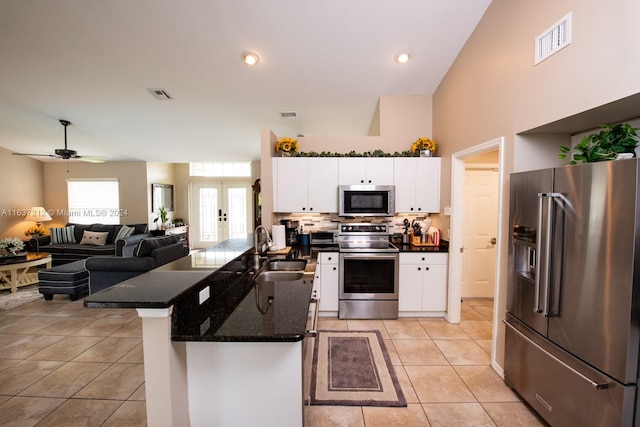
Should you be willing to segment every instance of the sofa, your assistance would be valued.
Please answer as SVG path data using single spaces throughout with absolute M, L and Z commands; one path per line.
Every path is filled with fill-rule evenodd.
M 141 274 L 183 257 L 189 254 L 189 248 L 179 241 L 179 236 L 169 235 L 165 236 L 149 237 L 140 240 L 130 257 L 94 256 L 85 260 L 84 266 L 89 273 L 89 294 L 94 293 Z
M 106 224 L 79 224 L 69 223 L 63 228 L 50 228 L 51 235 L 32 237 L 27 244 L 30 251 L 51 253 L 52 259 L 52 265 L 57 266 L 88 258 L 92 256 L 130 256 L 139 241 L 150 236 L 147 224 L 116 225 Z

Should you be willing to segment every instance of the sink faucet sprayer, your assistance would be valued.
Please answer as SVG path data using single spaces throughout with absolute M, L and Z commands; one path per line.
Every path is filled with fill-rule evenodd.
M 273 245 L 273 243 L 268 231 L 263 225 L 258 225 L 254 231 L 254 269 L 259 271 L 260 265 L 260 253 L 263 245 L 266 241 L 267 249 Z M 259 230 L 262 229 L 266 234 L 266 240 L 259 240 Z

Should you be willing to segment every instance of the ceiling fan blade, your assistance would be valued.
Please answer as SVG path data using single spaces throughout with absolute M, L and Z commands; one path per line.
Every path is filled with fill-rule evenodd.
M 49 154 L 43 154 L 25 153 L 21 153 L 13 152 L 12 155 L 31 156 L 48 157 L 52 157 L 57 158 L 60 156 Z
M 73 159 L 77 159 L 85 162 L 94 163 L 103 163 L 107 161 L 107 159 L 103 157 L 95 156 L 75 156 L 77 157 L 73 157 Z

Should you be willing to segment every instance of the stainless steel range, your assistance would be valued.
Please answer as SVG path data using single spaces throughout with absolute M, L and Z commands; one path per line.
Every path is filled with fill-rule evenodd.
M 385 224 L 357 223 L 342 223 L 339 228 L 338 238 L 340 271 L 339 318 L 344 319 L 396 319 L 398 315 L 398 295 L 399 249 L 389 242 L 389 226 Z

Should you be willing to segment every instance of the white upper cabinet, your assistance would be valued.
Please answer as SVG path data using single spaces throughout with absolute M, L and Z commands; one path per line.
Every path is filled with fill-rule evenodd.
M 396 198 L 395 203 L 396 212 L 405 213 L 437 213 L 440 209 L 440 182 L 441 158 L 399 157 L 393 158 L 394 165 L 393 169 L 394 173 L 393 180 Z
M 394 177 L 393 174 L 394 167 L 393 158 L 358 158 L 339 158 L 338 162 L 339 166 L 339 185 L 392 185 Z
M 274 211 L 279 212 L 295 213 L 304 212 L 333 213 L 337 212 L 338 163 L 337 158 L 324 158 L 284 157 L 282 158 L 273 158 Z

